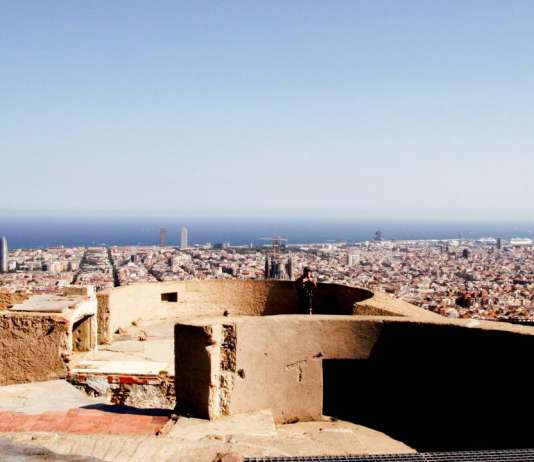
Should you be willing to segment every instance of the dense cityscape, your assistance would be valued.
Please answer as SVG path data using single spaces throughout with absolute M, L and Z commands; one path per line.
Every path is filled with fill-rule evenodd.
M 100 291 L 116 286 L 147 282 L 194 279 L 295 279 L 306 266 L 312 268 L 319 282 L 348 284 L 385 292 L 426 309 L 451 317 L 472 318 L 534 322 L 534 245 L 531 239 L 503 239 L 391 241 L 383 240 L 379 232 L 369 241 L 350 244 L 345 242 L 309 244 L 287 244 L 284 239 L 274 237 L 272 242 L 259 246 L 232 246 L 229 242 L 189 246 L 187 229 L 182 227 L 179 246 L 166 245 L 166 230 L 161 228 L 159 245 L 145 246 L 82 247 L 8 250 L 7 239 L 2 239 L 1 256 L 0 293 L 38 294 L 55 293 L 68 285 L 93 285 Z

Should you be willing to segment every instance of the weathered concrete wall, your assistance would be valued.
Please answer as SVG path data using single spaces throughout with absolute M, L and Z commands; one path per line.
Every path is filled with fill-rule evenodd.
M 16 304 L 21 303 L 26 299 L 27 299 L 29 295 L 25 293 L 19 292 L 15 292 L 1 291 L 0 289 L 0 310 L 4 310 L 11 306 Z
M 492 362 L 497 360 L 506 376 L 498 382 L 502 386 L 506 383 L 511 397 L 514 387 L 523 390 L 527 380 L 523 371 L 527 365 L 527 357 L 534 349 L 534 329 L 506 325 L 465 321 L 450 321 L 444 318 L 433 320 L 397 317 L 321 316 L 280 316 L 260 318 L 249 317 L 218 319 L 208 322 L 200 320 L 175 327 L 176 388 L 178 405 L 203 417 L 215 418 L 220 416 L 270 409 L 277 422 L 319 419 L 323 413 L 323 361 L 338 360 L 379 360 L 381 369 L 370 387 L 363 387 L 367 393 L 358 393 L 358 385 L 370 379 L 366 375 L 337 377 L 339 388 L 331 387 L 328 392 L 334 395 L 342 389 L 354 390 L 354 409 L 376 402 L 379 410 L 381 401 L 387 392 L 391 402 L 405 402 L 398 390 L 403 390 L 408 400 L 401 416 L 408 416 L 410 406 L 420 410 L 427 422 L 430 414 L 422 412 L 429 406 L 430 392 L 424 401 L 418 402 L 418 385 L 435 387 L 441 393 L 451 393 L 454 382 L 460 387 L 465 376 L 476 386 L 464 391 L 475 398 L 483 384 L 475 378 L 482 373 L 488 385 L 499 376 L 489 373 Z M 469 399 L 454 408 L 460 416 L 469 405 Z M 432 384 L 424 380 L 426 370 L 431 370 Z M 513 367 L 505 365 L 508 354 L 519 358 L 508 361 Z M 396 383 L 411 383 L 399 388 Z M 448 400 L 448 406 L 454 406 L 454 400 Z M 501 412 L 509 417 L 514 413 Z M 195 360 L 187 359 L 193 353 Z M 441 414 L 448 409 L 440 407 Z M 445 375 L 440 378 L 441 369 Z
M 250 315 L 254 316 L 298 313 L 297 296 L 294 283 L 289 281 L 215 280 L 179 281 L 138 284 L 112 289 L 98 295 L 99 307 L 99 342 L 104 343 L 110 340 L 113 333 L 120 327 L 127 327 L 134 321 L 140 319 L 154 319 L 174 317 L 221 316 L 225 313 L 230 316 L 243 315 Z M 363 289 L 331 284 L 320 284 L 316 293 L 314 305 L 318 313 L 349 314 L 354 313 L 354 304 L 372 297 L 373 293 Z M 161 302 L 161 293 L 178 292 L 178 302 Z
M 79 352 L 93 350 L 96 346 L 96 337 L 95 333 L 96 325 L 96 319 L 94 315 L 84 317 L 78 320 L 73 324 L 72 331 L 72 350 Z
M 222 325 L 216 325 L 208 327 L 199 326 L 177 325 L 175 329 L 175 362 L 180 368 L 180 379 L 175 381 L 176 398 L 177 408 L 183 413 L 192 413 L 203 418 L 212 418 L 216 415 L 213 410 L 217 406 L 213 406 L 214 394 L 219 392 L 220 380 L 218 373 L 220 368 L 220 350 L 223 344 L 222 340 Z
M 381 316 L 399 316 L 415 318 L 423 320 L 439 320 L 444 318 L 437 314 L 408 303 L 404 301 L 382 293 L 374 293 L 372 297 L 364 300 L 357 304 L 354 314 L 360 315 Z
M 110 317 L 109 300 L 110 296 L 109 292 L 101 292 L 97 294 L 97 340 L 98 344 L 103 344 L 108 343 L 111 339 L 111 335 L 112 333 L 110 325 Z
M 380 333 L 382 325 L 381 320 L 360 320 L 352 316 L 282 316 L 255 318 L 236 318 L 215 321 L 205 327 L 200 321 L 186 325 L 177 324 L 175 328 L 175 342 L 176 378 L 177 405 L 193 411 L 200 416 L 212 418 L 270 408 L 277 422 L 290 422 L 297 419 L 304 420 L 318 419 L 322 414 L 322 360 L 326 358 L 367 358 Z M 187 359 L 191 352 L 203 360 Z
M 482 323 L 478 329 L 442 323 L 386 322 L 367 360 L 332 360 L 323 362 L 323 413 L 384 432 L 420 451 L 478 450 L 483 449 L 521 448 L 532 447 L 532 432 L 530 426 L 523 424 L 534 413 L 534 403 L 528 397 L 531 393 L 529 364 L 534 350 L 534 328 L 530 332 L 505 329 L 487 329 Z
M 7 313 L 0 314 L 0 385 L 4 385 L 24 382 L 48 380 L 65 377 L 66 373 L 65 355 L 70 351 L 68 336 L 69 326 L 66 320 L 53 315 L 37 315 L 25 313 Z

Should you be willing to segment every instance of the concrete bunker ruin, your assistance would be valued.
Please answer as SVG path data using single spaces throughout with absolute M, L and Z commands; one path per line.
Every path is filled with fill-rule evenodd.
M 0 314 L 0 353 L 5 360 L 1 363 L 0 384 L 66 377 L 69 359 L 74 352 L 92 350 L 96 344 L 108 342 L 118 328 L 126 327 L 139 320 L 166 322 L 165 327 L 174 327 L 174 337 L 169 336 L 165 351 L 174 350 L 175 369 L 174 384 L 178 412 L 211 419 L 269 409 L 277 423 L 319 420 L 328 415 L 378 430 L 416 449 L 425 451 L 446 450 L 519 448 L 531 446 L 529 431 L 522 418 L 531 412 L 526 364 L 534 348 L 534 329 L 510 324 L 444 318 L 388 296 L 338 284 L 320 284 L 317 290 L 314 315 L 299 314 L 294 284 L 286 281 L 259 281 L 215 280 L 140 284 L 108 290 L 95 296 L 91 293 L 66 293 L 64 299 L 49 306 L 39 299 L 29 300 Z M 136 372 L 82 369 L 84 374 L 110 374 L 119 378 Z M 149 378 L 154 381 L 161 369 L 155 369 Z M 526 399 L 516 403 L 518 396 Z
M 38 295 L 30 297 L 0 313 L 0 373 L 0 385 L 64 378 L 67 374 L 68 363 L 72 354 L 78 351 L 89 351 L 95 348 L 97 343 L 97 301 L 92 287 L 66 287 L 63 295 Z
M 350 300 L 350 288 L 324 285 L 329 301 L 321 307 L 334 306 L 332 300 L 341 300 L 329 314 L 307 315 L 281 313 L 273 308 L 259 312 L 268 316 L 234 316 L 192 319 L 175 325 L 175 385 L 178 411 L 190 413 L 198 417 L 213 419 L 224 416 L 270 409 L 277 423 L 322 419 L 323 414 L 351 421 L 383 432 L 417 449 L 426 451 L 511 448 L 531 447 L 530 431 L 521 423 L 533 406 L 529 403 L 514 404 L 510 397 L 528 396 L 527 358 L 534 350 L 534 329 L 500 323 L 448 319 L 382 295 Z
M 111 289 L 98 294 L 98 332 L 99 343 L 106 343 L 111 341 L 117 329 L 126 327 L 135 321 L 177 317 L 187 319 L 214 316 L 267 316 L 283 314 L 299 314 L 297 296 L 294 283 L 287 281 L 224 280 L 191 280 L 189 281 L 174 281 L 158 283 L 143 283 Z M 373 293 L 364 289 L 334 284 L 319 284 L 314 300 L 314 312 L 318 314 L 324 313 L 333 314 L 354 314 L 354 303 L 372 299 Z

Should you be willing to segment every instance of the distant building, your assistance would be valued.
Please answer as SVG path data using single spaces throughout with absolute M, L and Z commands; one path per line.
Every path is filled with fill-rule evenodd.
M 375 233 L 374 238 L 375 241 L 382 241 L 383 239 L 382 232 L 381 230 L 377 230 Z
M 497 238 L 496 246 L 498 250 L 501 250 L 502 248 L 502 238 L 498 237 L 500 238 Z
M 182 227 L 181 229 L 180 244 L 180 249 L 187 249 L 188 247 L 188 231 L 186 227 Z
M 287 276 L 289 280 L 293 280 L 293 262 L 292 255 L 290 254 L 287 262 L 286 267 Z
M 360 260 L 360 256 L 357 254 L 348 254 L 347 257 L 347 265 L 349 266 L 353 266 L 358 264 Z
M 464 250 L 463 248 L 462 254 L 463 258 L 468 259 L 470 255 L 470 253 L 469 249 L 465 248 Z
M 159 242 L 160 247 L 164 247 L 166 246 L 167 236 L 166 229 L 162 227 L 161 229 L 160 227 L 160 244 Z
M 6 237 L 2 237 L 0 240 L 0 273 L 4 273 L 8 271 L 8 245 Z
M 513 246 L 518 246 L 531 245 L 533 244 L 533 240 L 529 238 L 513 238 L 510 240 L 510 244 Z
M 264 275 L 264 279 L 293 280 L 293 263 L 292 258 L 290 255 L 286 263 L 284 263 L 277 258 L 279 257 L 273 257 L 269 258 L 268 255 L 265 260 Z

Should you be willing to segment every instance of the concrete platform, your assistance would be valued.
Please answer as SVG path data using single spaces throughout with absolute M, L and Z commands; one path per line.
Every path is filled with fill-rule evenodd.
M 0 386 L 0 412 L 12 412 L 28 414 L 39 414 L 51 411 L 67 411 L 70 409 L 104 403 L 104 401 L 89 397 L 87 394 L 73 386 L 64 380 L 52 380 L 54 381 L 37 382 L 4 386 Z
M 205 438 L 223 438 L 231 436 L 244 435 L 248 437 L 269 437 L 276 436 L 276 429 L 272 413 L 268 410 L 258 412 L 227 417 L 211 421 L 207 420 L 191 418 L 179 418 L 166 437 L 173 438 L 191 440 L 199 440 Z
M 158 375 L 162 372 L 167 372 L 168 368 L 167 363 L 150 361 L 137 361 L 133 360 L 127 361 L 85 360 L 80 360 L 82 361 L 75 362 L 71 369 L 71 374 L 98 374 L 107 375 L 111 374 L 126 375 Z
M 308 422 L 277 426 L 275 436 L 252 436 L 225 434 L 226 433 L 204 435 L 198 434 L 198 439 L 163 436 L 156 437 L 101 435 L 89 435 L 42 433 L 13 433 L 0 435 L 14 442 L 43 447 L 62 455 L 77 455 L 96 458 L 108 462 L 143 462 L 147 461 L 170 462 L 180 461 L 209 462 L 215 460 L 217 455 L 236 452 L 248 457 L 275 456 L 300 456 L 313 454 L 334 455 L 415 453 L 413 449 L 381 433 L 356 425 L 345 422 Z
M 60 455 L 53 452 L 45 448 L 32 445 L 28 445 L 12 442 L 5 438 L 0 438 L 0 460 L 3 462 L 83 462 L 102 462 L 97 459 L 91 457 Z
M 54 313 L 62 313 L 70 309 L 74 309 L 79 304 L 87 300 L 88 298 L 84 296 L 64 296 L 45 294 L 47 295 L 33 295 L 22 303 L 14 305 L 10 310 L 11 311 L 39 312 Z
M 174 375 L 174 325 L 177 321 L 176 318 L 153 321 L 141 321 L 135 326 L 128 326 L 122 335 L 115 334 L 112 343 L 98 346 L 98 350 L 84 353 L 75 353 L 72 364 L 77 369 L 86 361 L 102 362 L 100 361 L 132 363 L 132 368 L 142 367 L 133 363 L 143 362 L 160 364 L 161 370 L 165 371 L 170 375 Z M 122 372 L 128 373 L 124 368 Z M 139 340 L 140 336 L 145 340 Z

